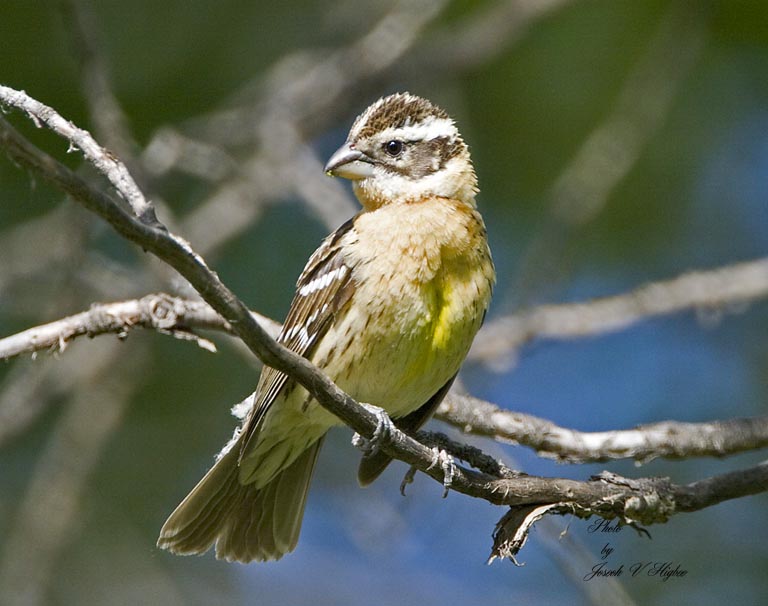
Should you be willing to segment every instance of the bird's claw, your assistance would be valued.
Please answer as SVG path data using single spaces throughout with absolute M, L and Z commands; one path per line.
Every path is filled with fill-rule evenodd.
M 433 459 L 431 464 L 428 468 L 428 470 L 432 469 L 438 466 L 442 469 L 444 475 L 443 480 L 443 488 L 444 486 L 443 498 L 446 498 L 456 472 L 456 467 L 453 456 L 446 451 L 442 450 L 437 447 L 432 447 Z
M 402 496 L 406 496 L 406 487 L 410 484 L 414 482 L 415 475 L 418 470 L 417 466 L 411 466 L 406 473 L 400 485 L 400 492 Z
M 442 450 L 437 447 L 432 447 L 433 458 L 431 463 L 427 470 L 430 470 L 438 466 L 442 469 L 444 475 L 443 480 L 444 491 L 442 497 L 446 498 L 456 473 L 456 466 L 453 456 L 446 451 Z M 401 482 L 400 489 L 401 494 L 405 496 L 406 487 L 414 481 L 415 474 L 418 470 L 417 466 L 411 466 Z
M 362 403 L 360 404 L 377 417 L 377 425 L 370 440 L 357 433 L 353 434 L 352 444 L 363 452 L 365 456 L 370 456 L 376 454 L 380 449 L 381 443 L 389 440 L 396 429 L 393 422 L 384 409 L 370 404 Z

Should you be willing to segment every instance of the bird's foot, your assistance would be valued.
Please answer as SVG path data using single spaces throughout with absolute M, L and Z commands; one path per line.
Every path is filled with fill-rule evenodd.
M 377 417 L 377 425 L 371 438 L 366 438 L 357 433 L 353 434 L 352 444 L 363 452 L 364 456 L 370 456 L 376 454 L 380 449 L 380 445 L 384 442 L 390 439 L 393 434 L 398 431 L 391 419 L 384 409 L 367 403 L 361 403 L 362 406 Z

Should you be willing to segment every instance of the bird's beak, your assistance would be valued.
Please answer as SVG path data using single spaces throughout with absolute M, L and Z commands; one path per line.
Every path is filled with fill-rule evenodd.
M 372 176 L 373 172 L 373 166 L 369 158 L 361 152 L 355 149 L 347 142 L 338 149 L 331 157 L 327 163 L 324 170 L 328 175 L 346 178 L 352 180 L 359 180 Z

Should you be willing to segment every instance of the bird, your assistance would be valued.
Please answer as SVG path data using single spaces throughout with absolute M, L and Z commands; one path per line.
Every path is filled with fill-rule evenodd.
M 477 180 L 468 147 L 446 111 L 424 98 L 405 92 L 381 97 L 355 119 L 344 144 L 329 158 L 325 173 L 350 180 L 361 210 L 327 237 L 309 259 L 298 280 L 295 293 L 277 341 L 312 362 L 354 399 L 384 409 L 398 429 L 413 433 L 426 422 L 447 393 L 488 310 L 496 277 L 484 222 L 476 206 Z M 183 555 L 206 553 L 213 545 L 218 559 L 242 562 L 277 560 L 296 549 L 313 470 L 326 432 L 341 422 L 287 375 L 264 365 L 255 392 L 240 405 L 243 420 L 210 469 L 167 519 L 157 542 L 158 547 Z M 363 455 L 357 477 L 362 486 L 374 481 L 392 459 L 381 450 L 373 448 Z

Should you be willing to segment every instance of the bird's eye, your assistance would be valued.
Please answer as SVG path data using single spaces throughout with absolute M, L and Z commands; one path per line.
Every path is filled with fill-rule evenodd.
M 402 141 L 398 140 L 389 140 L 384 146 L 386 153 L 393 157 L 396 157 L 402 153 L 404 145 Z

